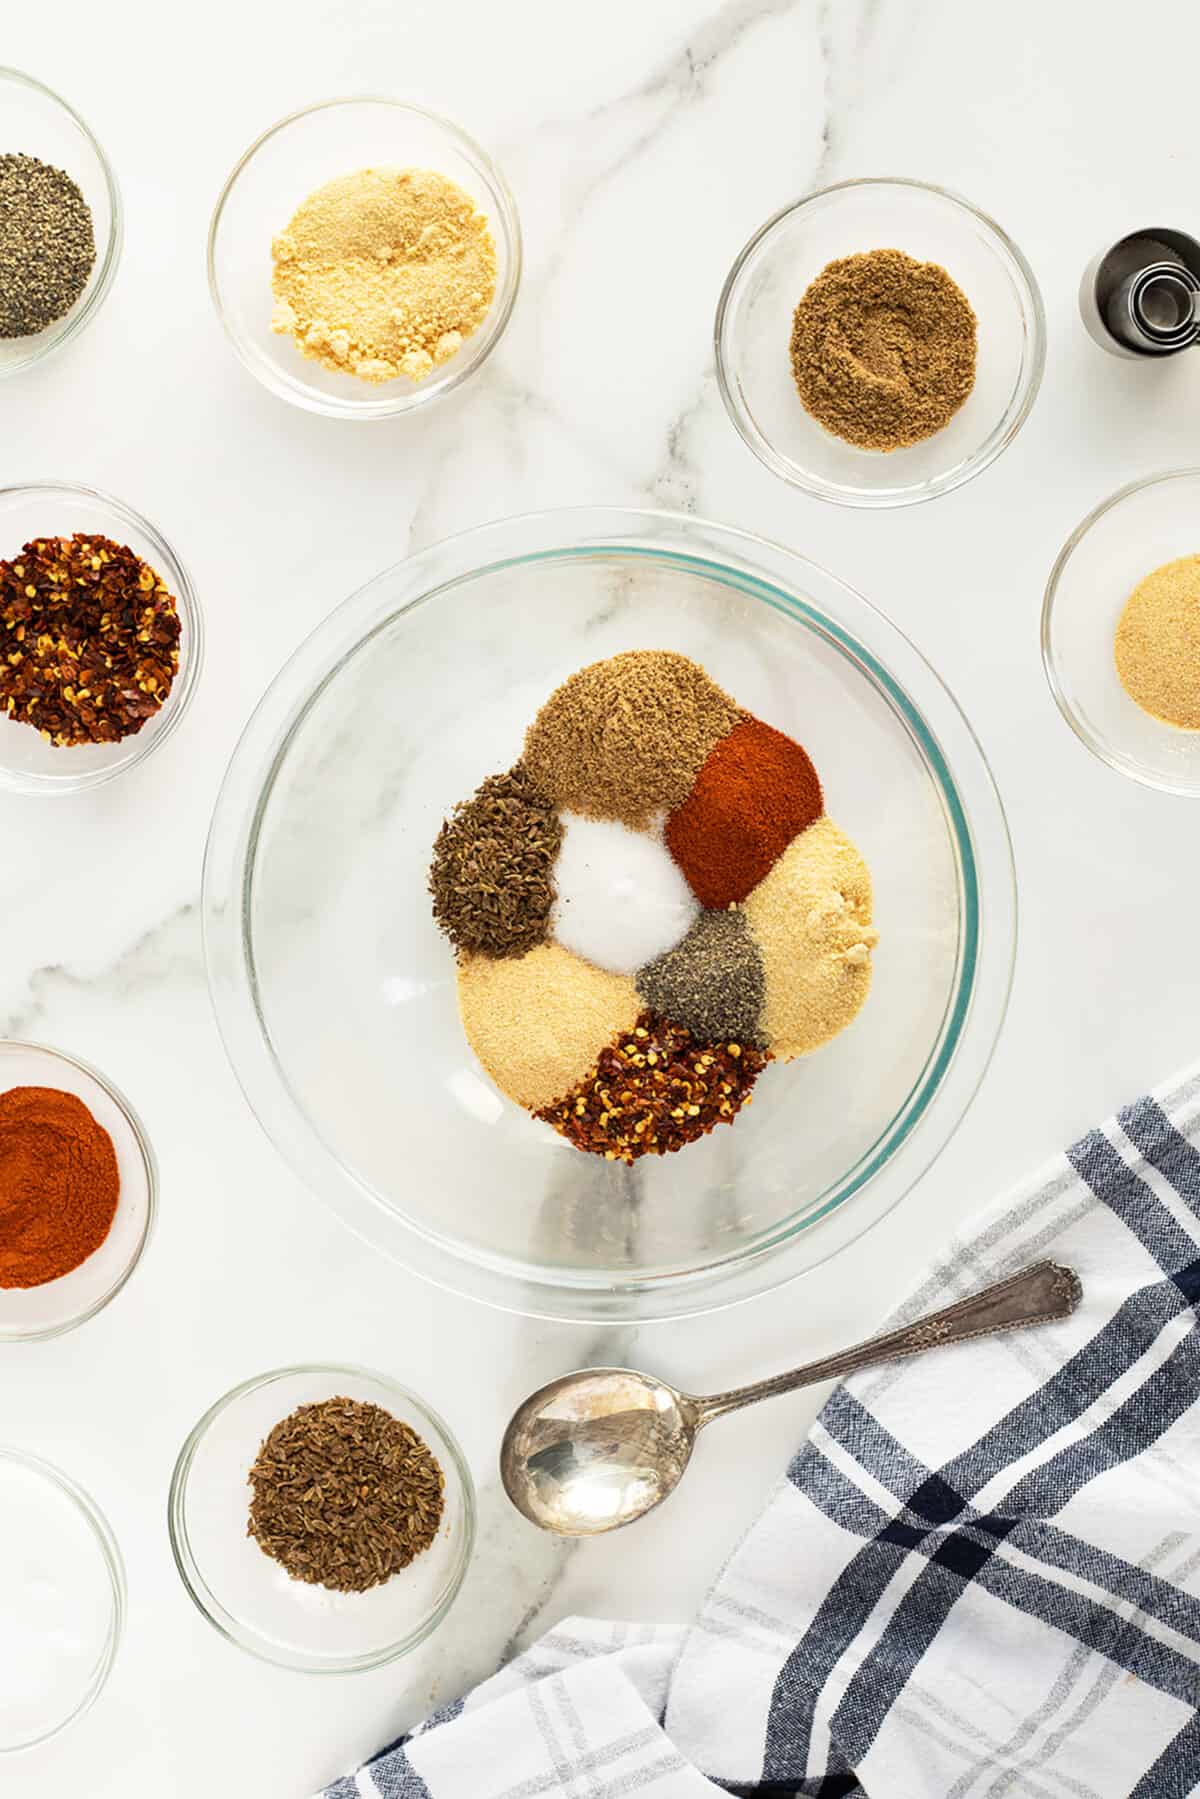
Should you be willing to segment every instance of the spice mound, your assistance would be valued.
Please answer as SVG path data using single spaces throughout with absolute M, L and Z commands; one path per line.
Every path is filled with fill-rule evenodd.
M 746 918 L 762 955 L 765 979 L 763 1035 L 774 1057 L 786 1061 L 812 1051 L 847 1027 L 866 1001 L 872 976 L 871 953 L 879 938 L 873 926 L 870 871 L 849 838 L 825 817 L 794 840 L 745 903 Z
M 857 447 L 886 452 L 919 443 L 943 429 L 970 395 L 976 377 L 977 321 L 972 307 L 950 275 L 938 264 L 917 262 L 899 249 L 878 249 L 832 261 L 811 284 L 795 309 L 790 345 L 793 376 L 804 408 L 827 430 Z
M 1126 691 L 1139 707 L 1160 721 L 1184 730 L 1200 731 L 1200 555 L 1190 555 L 1159 566 L 1142 580 L 1126 603 L 1117 627 L 1114 650 L 1117 673 Z
M 30 541 L 15 559 L 0 562 L 0 711 L 16 722 L 31 724 L 55 747 L 117 742 L 138 732 L 166 701 L 179 668 L 181 627 L 176 602 L 157 573 L 129 548 L 100 535 L 77 534 Z
M 434 1543 L 444 1510 L 444 1475 L 431 1450 L 414 1430 L 377 1405 L 340 1397 L 300 1407 L 275 1425 L 261 1445 L 248 1477 L 252 1491 L 247 1534 L 294 1579 L 345 1593 L 362 1593 L 390 1579 Z
M 468 194 L 446 176 L 424 169 L 368 168 L 333 179 L 308 196 L 273 243 L 273 331 L 293 337 L 304 355 L 332 370 L 375 384 L 404 376 L 417 382 L 455 355 L 485 319 L 494 298 L 497 274 L 496 252 L 488 221 Z
M 569 950 L 611 973 L 629 974 L 675 944 L 686 934 L 698 908 L 684 875 L 660 840 L 649 833 L 632 831 L 620 822 L 564 813 L 565 835 L 555 874 L 557 898 L 551 921 L 555 940 Z
M 687 796 L 697 772 L 713 748 L 739 721 L 738 707 L 697 663 L 673 652 L 632 650 L 582 668 L 554 691 L 526 735 L 525 762 L 539 785 L 554 802 L 575 812 L 616 819 L 638 830 L 646 826 L 655 812 L 676 806 Z
M 17 1087 L 0 1094 L 0 1288 L 33 1288 L 57 1279 L 76 1269 L 100 1248 L 110 1231 L 117 1208 L 120 1186 L 118 1162 L 111 1138 L 80 1099 L 71 1093 L 42 1087 Z
M 736 1042 L 709 1044 L 694 1041 L 689 1031 L 647 1012 L 640 1016 L 636 1026 L 605 1049 L 582 1082 L 539 1116 L 581 1150 L 630 1164 L 642 1155 L 672 1153 L 708 1134 L 718 1123 L 730 1123 L 742 1107 L 751 1104 L 751 1088 L 769 1058 L 763 1052 Z
M 807 753 L 793 739 L 754 718 L 746 717 L 712 749 L 684 803 L 666 820 L 666 843 L 700 901 L 707 907 L 721 909 L 744 899 L 794 837 L 823 813 L 823 794 L 817 774 Z
M 465 1036 L 486 1072 L 511 1099 L 533 1111 L 552 1102 L 588 1071 L 601 1045 L 635 1024 L 639 1010 L 636 988 L 630 979 L 603 971 L 555 944 L 539 946 L 520 959 L 496 960 L 479 955 L 461 959 L 458 970 L 458 1003 Z
M 851 1022 L 868 996 L 875 942 L 870 876 L 857 850 L 825 814 L 822 786 L 811 758 L 797 741 L 740 709 L 698 664 L 672 652 L 638 650 L 588 665 L 555 689 L 527 733 L 522 763 L 488 782 L 441 827 L 430 881 L 436 919 L 457 947 L 457 995 L 462 1030 L 483 1071 L 501 1091 L 577 1148 L 621 1163 L 678 1150 L 738 1116 L 767 1060 L 786 1061 L 815 1049 Z M 480 798 L 505 794 L 504 831 L 491 836 L 496 815 Z
M 765 978 L 761 953 L 743 911 L 735 907 L 722 911 L 701 911 L 690 931 L 676 947 L 642 968 L 637 977 L 638 991 L 651 1010 L 682 1025 L 698 1040 L 708 1042 L 729 1039 L 756 1047 L 764 1047 L 762 1017 L 765 1000 Z
M 63 171 L 25 154 L 0 154 L 0 339 L 15 339 L 38 334 L 70 311 L 86 288 L 96 257 L 92 214 L 77 184 Z
M 507 773 L 485 779 L 471 800 L 459 804 L 436 836 L 429 882 L 435 920 L 458 949 L 497 957 L 520 956 L 546 939 L 555 892 L 553 874 L 564 832 L 556 811 L 539 795 L 528 772 L 519 764 Z

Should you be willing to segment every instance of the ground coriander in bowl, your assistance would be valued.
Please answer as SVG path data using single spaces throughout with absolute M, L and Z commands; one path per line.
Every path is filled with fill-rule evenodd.
M 816 497 L 854 506 L 887 507 L 926 501 L 973 478 L 1010 443 L 1034 404 L 1046 354 L 1043 308 L 1033 273 L 1015 245 L 985 213 L 949 191 L 900 177 L 846 181 L 806 195 L 768 220 L 738 255 L 720 296 L 714 332 L 718 382 L 729 416 L 746 443 L 773 472 Z

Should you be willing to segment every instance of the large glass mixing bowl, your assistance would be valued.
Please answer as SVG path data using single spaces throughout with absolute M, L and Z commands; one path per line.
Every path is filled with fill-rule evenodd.
M 245 731 L 222 787 L 205 859 L 204 924 L 210 982 L 222 1035 L 252 1108 L 289 1163 L 364 1237 L 411 1268 L 456 1290 L 532 1315 L 613 1321 L 681 1315 L 748 1297 L 823 1262 L 894 1205 L 947 1141 L 985 1071 L 1007 1004 L 1015 939 L 1014 870 L 1002 806 L 972 729 L 939 679 L 894 625 L 836 578 L 784 548 L 688 517 L 588 509 L 507 520 L 434 546 L 383 574 L 333 612 L 280 672 Z M 805 743 L 823 780 L 830 815 L 856 842 L 873 870 L 879 938 L 872 994 L 851 1028 L 807 1059 L 766 1069 L 747 1113 L 681 1153 L 627 1167 L 582 1154 L 503 1098 L 477 1066 L 458 1023 L 452 953 L 432 921 L 425 881 L 434 834 L 449 808 L 519 755 L 524 728 L 554 687 L 583 663 L 634 648 L 668 648 L 698 659 L 740 704 Z

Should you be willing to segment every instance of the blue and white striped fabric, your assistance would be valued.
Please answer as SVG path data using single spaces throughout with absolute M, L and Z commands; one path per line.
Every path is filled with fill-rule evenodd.
M 1084 1303 L 1070 1320 L 861 1375 L 835 1392 L 762 1517 L 730 1561 L 694 1626 L 684 1632 L 571 1620 L 462 1701 L 326 1793 L 329 1799 L 712 1799 L 713 1795 L 893 1799 L 1178 1799 L 1200 1792 L 1200 1455 L 1200 1075 L 1192 1075 L 1082 1139 L 1046 1173 L 959 1240 L 899 1312 L 898 1323 L 1047 1256 L 1075 1267 L 1083 1281 Z

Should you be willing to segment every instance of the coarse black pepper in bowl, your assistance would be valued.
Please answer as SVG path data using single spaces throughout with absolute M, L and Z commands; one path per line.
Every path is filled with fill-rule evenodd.
M 312 1673 L 349 1673 L 382 1665 L 414 1649 L 434 1630 L 456 1598 L 470 1559 L 476 1528 L 472 1474 L 448 1426 L 416 1396 L 386 1376 L 360 1367 L 296 1365 L 249 1379 L 216 1402 L 192 1430 L 177 1459 L 168 1502 L 169 1531 L 178 1572 L 197 1607 L 222 1636 L 263 1660 Z
M 116 499 L 88 488 L 50 481 L 0 489 L 0 790 L 62 795 L 98 786 L 142 761 L 174 731 L 191 697 L 202 664 L 202 617 L 189 578 L 168 542 L 150 522 Z
M 115 277 L 122 241 L 122 211 L 115 177 L 107 158 L 89 128 L 68 103 L 30 75 L 0 67 L 0 376 L 24 370 L 79 333 L 97 312 Z

